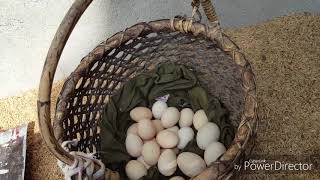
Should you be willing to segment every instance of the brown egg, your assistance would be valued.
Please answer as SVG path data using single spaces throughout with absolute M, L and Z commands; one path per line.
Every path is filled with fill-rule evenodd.
M 147 119 L 151 120 L 152 118 L 152 114 L 151 110 L 145 107 L 137 107 L 135 108 L 130 111 L 130 115 L 131 119 L 137 122 L 138 122 L 143 119 Z
M 143 142 L 140 137 L 134 134 L 129 133 L 126 138 L 125 143 L 127 152 L 132 156 L 135 157 L 139 157 L 141 154 L 143 143 Z
M 138 124 L 138 135 L 144 140 L 149 140 L 153 138 L 154 136 L 155 138 L 156 133 L 156 129 L 151 120 L 147 119 L 142 119 L 144 120 L 140 120 Z
M 147 170 L 144 165 L 140 162 L 136 160 L 132 160 L 128 162 L 125 168 L 126 173 L 129 179 L 132 180 L 137 180 L 146 175 L 147 175 Z
M 159 158 L 158 163 L 158 168 L 159 172 L 165 176 L 171 176 L 176 171 L 177 167 L 177 161 L 175 152 L 172 152 L 174 151 L 170 149 L 166 149 L 166 150 L 162 152 Z
M 185 127 L 190 127 L 192 125 L 193 121 L 194 111 L 193 113 L 192 109 L 188 108 L 183 108 L 185 109 L 182 109 L 180 113 L 180 117 L 179 124 L 180 128 Z
M 177 163 L 180 170 L 186 175 L 190 177 L 193 177 L 199 174 L 206 168 L 206 164 L 204 160 L 198 155 L 194 153 L 188 152 L 184 152 L 180 154 L 179 154 L 177 159 Z
M 157 164 L 160 154 L 160 147 L 156 141 L 152 140 L 153 141 L 149 141 L 145 142 L 145 143 L 142 148 L 142 153 L 141 153 L 143 158 L 146 163 L 150 165 L 154 165 Z
M 157 143 L 163 148 L 167 148 L 165 149 L 172 148 L 176 147 L 179 141 L 178 137 L 174 132 L 166 130 L 162 130 L 164 131 L 159 132 L 157 136 L 156 137 Z
M 130 133 L 138 135 L 138 125 L 137 127 L 138 123 L 135 123 L 133 124 L 128 128 L 127 133 L 128 135 Z
M 204 110 L 199 110 L 194 114 L 193 119 L 193 124 L 196 130 L 198 130 L 204 125 L 207 123 L 208 123 L 208 119 L 206 114 Z
M 157 133 L 158 133 L 164 129 L 164 127 L 162 125 L 161 120 L 152 120 L 153 123 L 156 129 Z
M 166 109 L 162 115 L 161 120 L 163 127 L 168 128 L 172 127 L 179 121 L 180 117 L 180 113 L 178 109 L 174 107 L 170 107 Z

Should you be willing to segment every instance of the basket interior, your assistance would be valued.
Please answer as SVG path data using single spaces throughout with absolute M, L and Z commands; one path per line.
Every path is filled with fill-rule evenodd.
M 237 126 L 240 121 L 240 116 L 244 106 L 244 95 L 242 87 L 241 76 L 237 66 L 230 56 L 217 47 L 216 43 L 201 36 L 194 37 L 194 35 L 175 32 L 163 32 L 145 34 L 129 41 L 117 48 L 106 52 L 104 56 L 87 65 L 86 70 L 75 70 L 66 81 L 61 93 L 62 95 L 68 83 L 76 83 L 74 91 L 68 95 L 66 102 L 68 107 L 65 110 L 63 121 L 57 125 L 62 127 L 63 131 L 62 136 L 57 139 L 61 142 L 66 140 L 79 139 L 78 147 L 69 147 L 73 150 L 85 152 L 99 152 L 100 146 L 100 142 L 98 122 L 101 118 L 102 113 L 104 106 L 108 101 L 108 97 L 112 95 L 120 86 L 131 78 L 142 72 L 152 69 L 158 64 L 164 62 L 172 62 L 185 65 L 196 73 L 202 86 L 206 89 L 208 93 L 217 97 L 230 112 L 230 118 L 234 126 Z M 80 74 L 82 78 L 77 82 L 71 82 L 70 79 L 76 74 Z M 60 103 L 56 103 L 58 107 Z

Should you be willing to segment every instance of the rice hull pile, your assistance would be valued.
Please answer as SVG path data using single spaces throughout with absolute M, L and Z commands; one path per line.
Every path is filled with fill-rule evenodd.
M 261 171 L 256 171 L 242 175 L 242 179 L 319 179 L 320 175 L 319 166 L 319 162 L 320 136 L 319 132 L 320 128 L 320 115 L 319 111 L 320 103 L 320 63 L 319 59 L 320 55 L 320 16 L 305 14 L 292 16 L 280 17 L 268 22 L 254 26 L 237 29 L 233 29 L 227 30 L 227 34 L 236 42 L 245 53 L 251 64 L 256 75 L 258 102 L 259 105 L 258 114 L 260 118 L 260 122 L 256 145 L 252 154 L 251 159 L 278 159 L 279 161 L 292 162 L 313 163 L 315 168 L 310 171 L 279 171 L 275 172 Z

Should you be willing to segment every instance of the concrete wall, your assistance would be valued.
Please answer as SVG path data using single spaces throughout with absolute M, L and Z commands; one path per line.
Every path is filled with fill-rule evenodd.
M 51 41 L 57 28 L 63 17 L 73 1 L 59 0 L 0 0 L 0 98 L 16 94 L 22 91 L 32 88 L 37 88 L 44 60 Z M 78 63 L 80 59 L 84 56 L 100 42 L 114 33 L 140 21 L 147 21 L 162 18 L 170 18 L 175 15 L 179 15 L 190 14 L 191 10 L 189 5 L 191 0 L 177 1 L 179 0 L 95 0 L 85 13 L 76 27 L 68 42 L 58 67 L 56 79 L 60 79 L 67 76 L 75 67 Z M 288 14 L 294 12 L 301 12 L 305 11 L 314 12 L 320 11 L 320 0 L 310 0 L 306 1 L 296 0 L 217 0 L 216 3 L 218 13 L 221 18 L 222 25 L 225 27 L 250 25 L 273 17 Z

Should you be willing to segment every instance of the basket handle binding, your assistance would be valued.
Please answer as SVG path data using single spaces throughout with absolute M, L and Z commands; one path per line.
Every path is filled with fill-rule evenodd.
M 218 18 L 216 12 L 212 3 L 211 0 L 192 0 L 191 6 L 192 5 L 194 7 L 199 8 L 199 7 L 201 3 L 201 7 L 202 6 L 205 13 L 210 23 L 216 23 L 214 22 L 218 23 Z
M 66 43 L 73 29 L 77 23 L 81 16 L 93 0 L 75 0 L 62 21 L 52 41 L 49 49 L 46 58 L 41 76 L 39 88 L 37 105 L 38 113 L 38 121 L 41 134 L 49 150 L 55 155 L 57 159 L 69 165 L 72 165 L 74 161 L 74 157 L 64 150 L 55 138 L 53 130 L 51 123 L 51 108 L 50 110 L 51 100 L 50 102 L 52 86 L 57 66 L 62 53 Z M 201 4 L 210 23 L 217 22 L 218 18 L 217 17 L 213 6 L 210 0 L 193 0 L 192 5 L 198 8 Z

